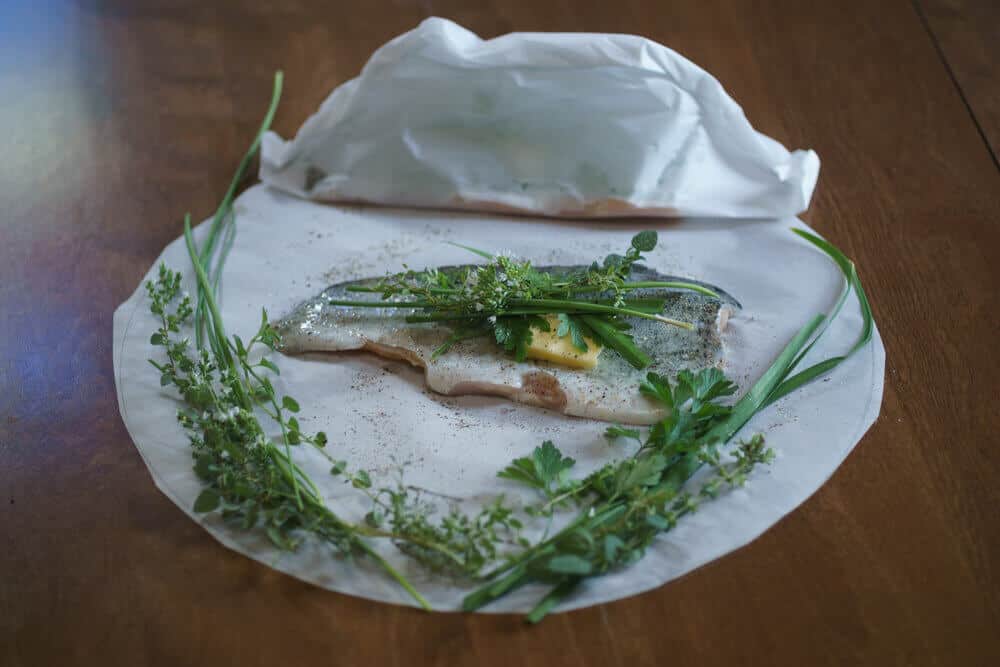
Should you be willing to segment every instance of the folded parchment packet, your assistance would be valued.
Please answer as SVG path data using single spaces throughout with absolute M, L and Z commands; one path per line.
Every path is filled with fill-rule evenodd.
M 775 217 L 797 214 L 807 208 L 818 176 L 819 159 L 811 150 L 789 152 L 776 141 L 754 130 L 737 104 L 711 75 L 667 47 L 637 36 L 602 34 L 516 33 L 485 41 L 451 21 L 431 18 L 377 50 L 358 77 L 336 88 L 290 142 L 270 132 L 264 138 L 260 178 L 274 187 L 309 199 L 420 207 L 476 209 L 571 217 L 645 216 Z

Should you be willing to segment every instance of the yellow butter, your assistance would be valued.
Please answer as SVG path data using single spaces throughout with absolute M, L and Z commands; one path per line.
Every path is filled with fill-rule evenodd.
M 555 315 L 549 315 L 544 318 L 548 321 L 550 328 L 548 332 L 532 329 L 532 341 L 527 349 L 527 358 L 549 361 L 557 364 L 574 368 L 589 369 L 596 366 L 602 347 L 588 337 L 584 337 L 588 348 L 586 352 L 582 352 L 572 345 L 571 336 L 561 337 L 556 334 L 560 323 Z

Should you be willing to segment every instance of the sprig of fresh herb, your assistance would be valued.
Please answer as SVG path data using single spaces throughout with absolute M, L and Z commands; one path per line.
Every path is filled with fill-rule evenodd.
M 221 327 L 210 327 L 208 335 L 214 337 L 213 349 L 226 350 L 213 357 L 206 347 L 193 349 L 188 338 L 177 338 L 181 326 L 186 325 L 193 311 L 188 296 L 182 297 L 171 312 L 170 305 L 176 300 L 181 276 L 161 266 L 158 281 L 146 283 L 153 312 L 161 317 L 161 326 L 150 342 L 165 349 L 165 362 L 150 361 L 161 374 L 161 385 L 174 385 L 188 406 L 178 412 L 178 421 L 188 433 L 195 461 L 195 472 L 206 486 L 192 505 L 197 513 L 220 511 L 225 520 L 245 530 L 262 529 L 277 548 L 293 551 L 306 533 L 326 543 L 341 556 L 363 555 L 375 561 L 425 608 L 430 606 L 409 582 L 362 539 L 358 530 L 327 507 L 317 487 L 292 458 L 291 448 L 304 441 L 321 450 L 328 439 L 322 431 L 311 435 L 303 433 L 294 414 L 300 410 L 297 402 L 287 395 L 280 398 L 262 369 L 270 369 L 270 364 L 252 361 L 258 344 L 272 350 L 277 337 L 263 316 L 260 329 L 246 345 L 218 337 Z M 281 428 L 281 445 L 269 437 L 256 415 L 259 408 Z M 217 310 L 211 291 L 207 291 L 207 309 Z
M 525 484 L 542 492 L 550 499 L 559 494 L 566 491 L 569 484 L 568 471 L 576 462 L 573 458 L 563 456 L 551 441 L 546 441 L 534 450 L 531 457 L 525 457 L 514 459 L 510 465 L 498 473 L 498 477 L 512 480 Z
M 740 486 L 757 464 L 769 461 L 771 455 L 759 436 L 740 446 L 734 463 L 723 463 L 718 451 L 719 438 L 708 435 L 715 425 L 727 419 L 732 409 L 719 402 L 735 392 L 735 386 L 716 368 L 696 372 L 682 371 L 673 386 L 666 378 L 651 372 L 641 387 L 644 394 L 667 409 L 667 416 L 649 429 L 643 439 L 639 430 L 613 426 L 606 431 L 609 438 L 627 437 L 641 444 L 632 456 L 608 465 L 581 479 L 570 480 L 567 473 L 573 462 L 548 442 L 535 449 L 531 458 L 518 459 L 498 475 L 520 482 L 540 492 L 545 500 L 539 511 L 543 513 L 571 498 L 580 508 L 576 518 L 556 534 L 526 550 L 490 575 L 491 582 L 465 598 L 465 609 L 476 609 L 531 581 L 554 583 L 554 588 L 529 615 L 529 620 L 537 621 L 586 577 L 598 576 L 616 567 L 637 561 L 658 533 L 671 529 L 682 515 L 694 510 L 703 499 L 716 496 L 722 485 Z M 693 457 L 712 466 L 716 473 L 694 493 L 685 493 L 671 474 L 685 457 Z
M 473 611 L 532 581 L 551 583 L 552 588 L 528 615 L 528 621 L 538 622 L 585 579 L 638 560 L 656 533 L 671 529 L 681 515 L 694 509 L 701 500 L 715 497 L 723 486 L 741 486 L 757 464 L 769 462 L 772 456 L 759 434 L 738 446 L 734 463 L 724 464 L 718 452 L 754 415 L 785 394 L 830 371 L 870 342 L 873 329 L 871 310 L 853 263 L 831 244 L 803 230 L 793 231 L 829 256 L 845 276 L 845 291 L 828 313 L 815 316 L 793 338 L 753 387 L 731 407 L 717 402 L 736 390 L 718 369 L 679 373 L 675 386 L 652 372 L 640 388 L 643 394 L 670 409 L 667 417 L 650 428 L 644 440 L 637 430 L 614 425 L 606 431 L 609 438 L 627 437 L 641 443 L 635 455 L 617 464 L 610 464 L 577 483 L 569 482 L 567 495 L 583 505 L 576 518 L 558 533 L 528 549 L 489 575 L 489 582 L 465 598 L 464 608 Z M 850 290 L 858 297 L 863 322 L 858 341 L 843 355 L 829 358 L 792 375 L 797 367 L 826 330 L 826 324 L 839 313 Z M 705 464 L 714 472 L 694 493 L 683 493 L 684 484 Z
M 408 323 L 441 322 L 456 325 L 455 334 L 435 352 L 436 356 L 445 353 L 458 341 L 493 332 L 496 342 L 519 361 L 525 360 L 535 331 L 550 331 L 544 315 L 558 315 L 560 323 L 556 335 L 570 337 L 574 347 L 586 352 L 585 335 L 615 351 L 637 368 L 647 367 L 652 360 L 637 347 L 627 332 L 629 319 L 646 319 L 691 330 L 692 324 L 663 316 L 663 301 L 648 298 L 630 299 L 628 293 L 637 289 L 683 289 L 718 298 L 717 294 L 704 286 L 681 281 L 653 281 L 629 282 L 632 267 L 657 245 L 657 232 L 648 229 L 635 235 L 624 255 L 609 254 L 602 263 L 561 276 L 535 269 L 530 262 L 455 244 L 489 260 L 487 264 L 446 271 L 437 269 L 411 270 L 386 276 L 375 285 L 347 287 L 348 291 L 381 294 L 381 300 L 329 300 L 334 306 L 400 309 L 420 309 L 420 313 L 405 316 Z
M 521 534 L 523 523 L 501 495 L 474 514 L 469 514 L 455 501 L 448 502 L 447 510 L 435 521 L 440 509 L 440 502 L 427 501 L 420 492 L 399 483 L 395 488 L 384 487 L 369 495 L 375 506 L 366 516 L 367 536 L 390 538 L 399 550 L 413 558 L 431 571 L 467 580 L 475 580 L 487 566 L 529 544 Z

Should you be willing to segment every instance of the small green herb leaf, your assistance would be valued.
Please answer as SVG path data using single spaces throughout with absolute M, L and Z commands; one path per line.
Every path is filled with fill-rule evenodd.
M 530 457 L 524 457 L 516 459 L 508 466 L 498 473 L 498 477 L 520 482 L 537 489 L 550 496 L 555 494 L 567 487 L 568 477 L 568 470 L 575 464 L 575 460 L 562 454 L 551 441 L 545 441 L 540 447 L 536 447 Z
M 371 488 L 371 480 L 369 475 L 365 470 L 360 470 L 354 474 L 352 481 L 353 486 L 356 488 Z
M 545 319 L 536 315 L 516 316 L 498 317 L 494 325 L 494 332 L 497 342 L 508 352 L 512 353 L 517 361 L 524 361 L 527 357 L 527 350 L 533 339 L 532 328 L 548 331 L 549 327 Z
M 637 440 L 640 440 L 640 433 L 638 429 L 632 428 L 626 428 L 617 424 L 608 427 L 605 432 L 605 436 L 608 440 L 612 440 L 620 438 L 625 438 Z
M 652 230 L 645 230 L 635 235 L 631 241 L 631 246 L 641 252 L 650 252 L 656 247 L 658 239 L 657 232 Z
M 632 337 L 619 329 L 616 321 L 603 317 L 591 315 L 579 315 L 582 321 L 602 344 L 614 350 L 633 366 L 638 369 L 646 368 L 652 363 L 652 359 L 637 347 Z
M 625 543 L 616 535 L 610 534 L 605 536 L 603 544 L 604 560 L 608 563 L 614 563 L 619 553 L 626 548 Z
M 581 352 L 585 352 L 589 349 L 585 339 L 584 326 L 578 319 L 571 315 L 564 313 L 558 313 L 559 325 L 557 331 L 557 335 L 561 337 L 565 337 L 569 335 L 574 348 Z
M 195 501 L 193 509 L 198 513 L 205 513 L 210 512 L 218 508 L 220 504 L 220 497 L 213 489 L 204 489 L 198 496 Z
M 625 493 L 640 487 L 648 487 L 657 484 L 660 480 L 661 474 L 667 465 L 667 461 L 660 453 L 644 457 L 630 460 L 627 465 L 623 465 L 618 471 L 615 482 L 616 493 Z
M 195 472 L 202 481 L 210 481 L 215 478 L 216 468 L 213 464 L 212 459 L 208 457 L 201 457 L 196 459 Z
M 552 572 L 560 574 L 568 574 L 583 575 L 590 574 L 593 568 L 591 563 L 586 558 L 571 554 L 567 554 L 554 557 L 547 562 L 547 569 Z
M 649 398 L 662 404 L 672 409 L 675 405 L 674 397 L 668 380 L 660 375 L 651 372 L 647 374 L 646 378 L 640 385 L 640 392 Z
M 233 337 L 238 357 L 241 359 L 246 359 L 247 351 L 245 346 L 242 340 L 239 336 L 234 334 Z

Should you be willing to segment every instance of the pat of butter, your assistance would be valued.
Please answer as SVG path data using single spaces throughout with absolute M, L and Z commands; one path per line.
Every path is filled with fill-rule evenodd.
M 574 368 L 589 369 L 596 366 L 601 349 L 600 345 L 588 337 L 584 338 L 588 348 L 586 352 L 582 352 L 573 346 L 570 336 L 561 337 L 557 335 L 559 324 L 558 318 L 552 314 L 545 318 L 549 323 L 550 331 L 546 332 L 532 329 L 532 341 L 527 349 L 527 358 L 549 361 L 557 364 Z

